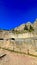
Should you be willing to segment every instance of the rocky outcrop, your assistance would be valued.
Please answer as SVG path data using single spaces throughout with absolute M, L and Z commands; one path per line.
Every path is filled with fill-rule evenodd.
M 24 32 L 22 33 L 27 32 L 35 32 L 33 33 L 37 34 L 37 18 L 34 23 L 28 22 L 25 24 L 26 23 L 19 25 L 21 26 L 19 26 L 15 28 L 14 27 L 14 32 L 18 32 L 17 31 L 21 33 Z M 31 31 L 30 27 L 31 25 L 32 29 Z M 28 31 L 27 29 L 28 27 Z M 13 30 L 12 31 L 13 33 Z

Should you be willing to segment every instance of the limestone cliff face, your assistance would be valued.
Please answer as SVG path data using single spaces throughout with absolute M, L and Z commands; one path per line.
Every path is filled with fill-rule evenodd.
M 15 30 L 19 31 L 24 30 L 25 24 L 23 24 L 19 26 L 14 29 Z
M 26 33 L 20 34 L 14 34 L 10 33 L 10 38 L 25 38 L 34 37 L 34 34 L 30 33 Z
M 33 27 L 34 30 L 33 32 L 36 34 L 37 33 L 37 18 L 34 23 L 28 22 L 26 24 L 22 24 L 14 29 L 14 33 L 15 31 L 18 31 L 18 32 L 24 32 L 26 27 L 28 28 L 27 33 L 30 28 L 30 25 Z M 27 26 L 25 27 L 25 26 Z
M 25 23 L 20 25 L 13 30 L 17 31 L 15 30 L 19 31 L 23 31 L 26 24 L 29 30 L 30 24 L 32 27 L 32 23 L 31 22 L 27 22 L 25 25 Z
M 0 33 L 0 38 L 9 38 L 9 31 L 3 30 L 1 30 Z
M 11 33 L 13 32 L 9 33 L 9 31 L 1 31 L 0 34 L 0 38 L 5 38 L 3 39 L 7 38 L 5 39 L 10 38 L 24 38 L 33 37 L 33 34 L 31 33 L 26 33 L 20 34 L 22 33 L 17 34 Z

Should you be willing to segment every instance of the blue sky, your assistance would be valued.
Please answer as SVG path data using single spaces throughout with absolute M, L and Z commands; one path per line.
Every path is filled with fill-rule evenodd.
M 0 28 L 4 29 L 8 29 L 6 30 L 11 29 L 23 23 L 25 23 L 29 21 L 34 22 L 34 21 L 37 17 L 37 0 L 0 0 Z

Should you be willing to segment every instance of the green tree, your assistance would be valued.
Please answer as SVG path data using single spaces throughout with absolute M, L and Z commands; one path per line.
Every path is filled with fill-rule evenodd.
M 29 31 L 31 32 L 34 31 L 34 28 L 30 25 Z
M 24 30 L 28 30 L 27 24 L 26 26 L 25 24 Z

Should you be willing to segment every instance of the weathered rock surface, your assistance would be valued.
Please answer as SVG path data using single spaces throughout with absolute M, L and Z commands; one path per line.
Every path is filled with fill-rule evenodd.
M 15 33 L 12 33 L 14 32 L 16 31 L 15 30 L 22 31 L 21 30 L 23 31 L 25 24 L 22 24 L 24 25 L 22 25 L 19 27 L 15 29 L 14 29 L 14 31 L 13 32 L 12 31 L 11 29 L 10 31 L 4 30 L 0 30 L 0 47 L 5 48 L 7 48 L 13 50 L 14 48 L 15 51 L 19 51 L 28 53 L 28 49 L 30 54 L 31 53 L 37 55 L 37 21 L 33 23 L 34 24 L 28 23 L 26 24 L 27 26 L 32 25 L 34 29 L 34 31 L 32 32 L 25 32 L 24 34 L 24 31 L 21 35 L 21 32 L 17 34 Z M 13 38 L 16 40 L 11 40 Z M 28 24 L 29 24 L 30 25 L 28 25 Z M 3 40 L 2 41 L 2 39 L 3 39 Z

